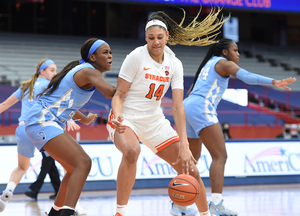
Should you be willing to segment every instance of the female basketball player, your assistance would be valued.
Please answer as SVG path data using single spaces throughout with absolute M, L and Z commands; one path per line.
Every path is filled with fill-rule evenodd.
M 296 81 L 295 77 L 281 80 L 276 80 L 248 72 L 238 66 L 239 58 L 238 46 L 235 42 L 229 39 L 221 39 L 218 43 L 212 44 L 204 59 L 200 65 L 195 75 L 194 82 L 188 92 L 188 96 L 183 102 L 185 107 L 187 134 L 189 145 L 195 159 L 198 160 L 200 157 L 202 142 L 206 146 L 212 158 L 212 162 L 210 168 L 210 177 L 212 192 L 212 201 L 209 206 L 210 212 L 216 215 L 226 215 L 234 216 L 239 214 L 223 207 L 222 193 L 224 178 L 224 168 L 227 157 L 224 138 L 221 127 L 218 121 L 216 112 L 217 106 L 222 96 L 228 85 L 230 75 L 235 77 L 243 81 L 248 84 L 265 84 L 274 85 L 282 89 L 291 90 L 287 85 Z
M 200 182 L 201 188 L 201 193 L 199 199 L 195 202 L 201 215 L 210 215 L 206 200 L 206 192 L 198 171 L 195 165 L 196 161 L 191 154 L 186 134 L 184 107 L 182 102 L 183 100 L 183 69 L 181 61 L 177 59 L 171 49 L 164 45 L 168 42 L 170 44 L 197 45 L 201 46 L 214 43 L 213 38 L 198 39 L 203 35 L 214 34 L 222 25 L 224 21 L 215 21 L 220 10 L 215 14 L 211 14 L 207 19 L 206 25 L 197 22 L 195 17 L 192 23 L 185 28 L 173 21 L 168 15 L 163 12 L 156 12 L 151 16 L 146 25 L 146 29 L 145 37 L 147 44 L 137 48 L 128 55 L 124 61 L 120 71 L 118 81 L 116 93 L 112 100 L 112 109 L 107 126 L 110 135 L 116 146 L 123 154 L 117 177 L 117 205 L 116 216 L 126 216 L 126 208 L 135 179 L 136 173 L 136 164 L 140 151 L 140 141 L 147 146 L 157 155 L 166 161 L 179 173 L 186 173 L 192 175 Z M 173 115 L 178 133 L 171 127 L 170 123 L 165 117 L 160 106 L 162 98 L 171 84 L 172 88 L 173 106 Z M 214 23 L 213 27 L 207 23 Z
M 0 213 L 4 210 L 7 203 L 11 198 L 13 194 L 14 189 L 19 183 L 25 173 L 28 169 L 30 165 L 30 158 L 34 157 L 35 147 L 27 136 L 25 130 L 25 120 L 28 113 L 30 109 L 36 100 L 36 96 L 40 93 L 46 88 L 50 81 L 56 74 L 57 68 L 55 64 L 52 60 L 48 59 L 43 59 L 37 64 L 35 72 L 29 80 L 23 82 L 20 88 L 16 91 L 8 98 L 4 102 L 0 104 L 0 113 L 6 110 L 12 106 L 20 100 L 21 100 L 21 115 L 19 118 L 19 126 L 17 127 L 15 135 L 17 139 L 18 161 L 18 167 L 14 169 L 12 173 L 8 184 L 6 188 L 3 192 L 0 198 Z
M 52 79 L 47 88 L 42 93 L 42 95 L 32 108 L 26 120 L 25 127 L 27 134 L 36 147 L 40 150 L 45 150 L 57 161 L 64 167 L 66 173 L 63 179 L 57 196 L 53 206 L 49 213 L 49 216 L 70 216 L 75 214 L 75 207 L 91 167 L 91 160 L 79 144 L 68 133 L 64 131 L 66 121 L 72 118 L 76 119 L 85 124 L 95 121 L 97 116 L 96 114 L 88 115 L 88 117 L 77 111 L 80 108 L 89 100 L 96 88 L 107 98 L 111 98 L 115 92 L 115 87 L 106 82 L 102 74 L 103 73 L 110 70 L 112 63 L 112 53 L 108 44 L 101 40 L 93 38 L 86 41 L 81 48 L 81 60 L 71 62 L 59 73 Z

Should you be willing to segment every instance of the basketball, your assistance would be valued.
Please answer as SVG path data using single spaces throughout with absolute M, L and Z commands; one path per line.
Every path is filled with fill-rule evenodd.
M 200 185 L 198 181 L 192 176 L 187 174 L 180 174 L 171 180 L 170 184 L 169 182 L 168 192 L 170 199 L 176 204 L 182 206 L 187 206 L 193 204 L 197 199 L 199 195 L 200 191 Z

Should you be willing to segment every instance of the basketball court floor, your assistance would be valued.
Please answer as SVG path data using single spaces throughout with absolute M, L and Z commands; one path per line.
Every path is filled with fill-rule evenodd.
M 225 202 L 225 206 L 238 212 L 240 216 L 293 216 L 300 215 L 300 184 L 283 184 L 277 185 L 262 185 L 240 186 L 225 186 L 223 194 Z M 156 189 L 135 189 L 133 192 L 127 208 L 127 216 L 170 216 L 170 210 L 171 204 L 167 192 L 167 188 L 160 188 Z M 22 194 L 15 194 L 6 207 L 5 211 L 1 212 L 0 216 L 43 216 L 45 211 L 48 211 L 54 202 L 48 199 L 50 193 L 40 193 L 38 196 L 38 201 L 34 201 Z M 83 191 L 79 203 L 87 212 L 87 216 L 112 216 L 115 211 L 115 191 Z M 210 189 L 208 186 L 206 189 L 208 197 L 210 198 Z

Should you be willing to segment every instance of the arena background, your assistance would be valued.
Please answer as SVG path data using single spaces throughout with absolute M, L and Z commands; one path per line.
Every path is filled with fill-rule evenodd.
M 97 37 L 107 40 L 113 49 L 115 69 L 105 75 L 112 83 L 116 82 L 118 69 L 126 54 L 135 46 L 144 44 L 144 26 L 150 13 L 162 9 L 178 22 L 182 19 L 183 14 L 181 9 L 185 9 L 187 21 L 196 15 L 201 7 L 201 20 L 211 11 L 212 6 L 222 6 L 224 16 L 230 15 L 238 20 L 238 43 L 244 63 L 250 71 L 260 64 L 264 64 L 268 70 L 280 73 L 278 77 L 294 76 L 300 81 L 300 2 L 296 0 L 155 0 L 134 1 L 110 0 L 105 1 L 47 0 L 1 0 L 0 5 L 0 62 L 1 88 L 0 101 L 4 101 L 11 93 L 15 91 L 21 82 L 29 78 L 25 71 L 27 62 L 38 62 L 37 57 L 28 61 L 28 56 L 37 49 L 55 49 L 56 53 L 60 53 L 60 46 L 68 50 L 64 52 L 65 59 L 56 60 L 60 70 L 69 60 L 69 56 L 74 52 L 78 56 L 81 44 L 89 37 Z M 283 183 L 294 183 L 300 181 L 299 154 L 299 140 L 274 140 L 282 130 L 283 122 L 300 123 L 300 84 L 295 84 L 291 93 L 266 87 L 246 85 L 232 78 L 228 87 L 233 90 L 246 89 L 247 106 L 241 106 L 237 103 L 242 99 L 237 97 L 222 100 L 218 111 L 220 122 L 228 121 L 231 125 L 231 134 L 233 139 L 227 142 L 229 156 L 225 181 L 225 185 Z M 106 149 L 113 149 L 112 143 L 107 140 L 108 135 L 105 127 L 106 117 L 111 103 L 97 92 L 92 98 L 94 102 L 86 105 L 82 111 L 93 111 L 99 113 L 100 117 L 96 124 L 88 127 L 83 126 L 79 133 L 70 133 L 92 154 L 91 148 L 99 149 L 99 155 L 93 155 L 93 169 L 84 190 L 105 189 L 115 189 L 115 177 L 112 173 L 114 169 L 101 172 L 101 158 L 117 158 L 109 165 L 113 167 L 117 166 L 120 154 L 111 150 L 111 155 L 105 154 Z M 0 120 L 0 164 L 2 172 L 0 182 L 0 190 L 4 189 L 5 184 L 17 162 L 14 133 L 20 111 L 20 102 L 1 115 Z M 156 158 L 145 149 L 141 161 L 141 169 L 148 169 L 148 177 L 139 176 L 134 187 L 164 187 L 175 173 L 159 161 L 155 164 L 148 163 Z M 22 193 L 35 178 L 39 171 L 40 154 L 37 152 L 30 169 L 15 191 Z M 206 47 L 197 49 L 192 47 L 185 48 L 175 46 L 176 54 L 182 57 L 184 65 L 188 63 L 188 59 L 197 52 L 206 53 Z M 197 66 L 203 58 L 199 57 L 191 68 L 186 67 L 185 86 L 187 89 Z M 172 123 L 170 112 L 172 101 L 169 91 L 163 103 L 164 111 Z M 210 163 L 209 155 L 204 149 L 200 164 L 206 165 Z M 210 185 L 207 170 L 203 170 L 205 184 Z M 45 184 L 41 191 L 52 191 L 51 184 Z M 39 57 L 58 58 L 46 52 Z M 29 70 L 34 71 L 35 64 L 30 63 Z M 225 33 L 222 28 L 220 38 Z M 234 157 L 240 155 L 239 161 Z M 235 164 L 244 165 L 237 168 Z M 112 175 L 109 179 L 107 172 Z M 17 67 L 20 62 L 23 66 Z

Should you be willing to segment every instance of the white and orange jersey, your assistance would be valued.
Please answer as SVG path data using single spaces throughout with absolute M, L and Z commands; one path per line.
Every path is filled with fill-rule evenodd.
M 133 50 L 125 59 L 120 70 L 119 77 L 131 83 L 131 85 L 125 96 L 123 104 L 123 112 L 130 113 L 142 112 L 145 113 L 153 113 L 162 112 L 160 106 L 162 97 L 165 95 L 171 83 L 172 89 L 183 89 L 183 67 L 181 62 L 169 48 L 165 46 L 164 55 L 164 60 L 162 64 L 155 62 L 149 54 L 147 45 L 144 45 Z

